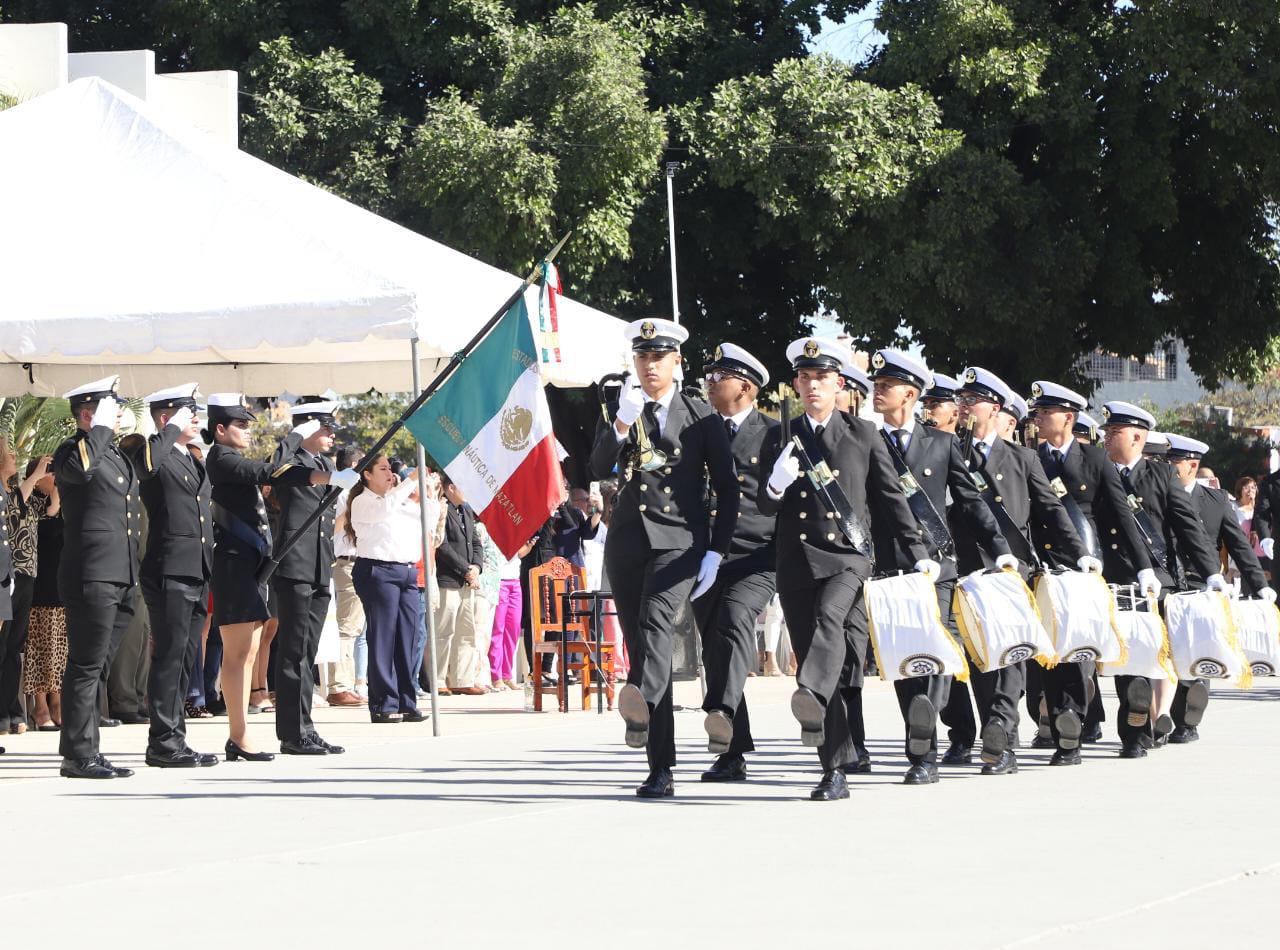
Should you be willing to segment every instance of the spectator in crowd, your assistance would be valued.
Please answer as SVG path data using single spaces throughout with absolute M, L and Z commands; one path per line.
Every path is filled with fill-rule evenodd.
M 22 684 L 23 693 L 32 696 L 35 726 L 38 731 L 57 731 L 61 724 L 61 686 L 68 653 L 65 614 L 59 594 L 57 578 L 63 543 L 60 502 L 53 474 L 45 474 L 35 488 L 49 499 L 38 525 L 37 563 Z
M 492 686 L 496 689 L 514 689 L 519 688 L 514 680 L 516 653 L 520 638 L 523 604 L 520 576 L 521 560 L 533 547 L 533 540 L 527 543 L 510 559 L 502 562 L 497 573 L 498 584 L 489 651 L 489 663 Z
M 1258 557 L 1268 575 L 1272 571 L 1270 559 L 1266 558 L 1257 532 L 1254 528 L 1254 512 L 1258 489 L 1258 482 L 1250 476 L 1244 476 L 1236 481 L 1233 494 L 1235 514 L 1242 531 L 1254 552 Z M 1233 562 L 1228 579 L 1233 580 L 1239 573 Z
M 135 596 L 133 613 L 107 670 L 106 689 L 107 707 L 103 711 L 102 726 L 116 726 L 123 722 L 133 724 L 149 722 L 147 688 L 150 670 L 150 624 L 144 597 Z M 149 528 L 149 519 L 144 505 L 139 505 L 135 512 L 139 530 L 138 553 L 140 559 L 145 553 Z M 129 432 L 120 439 L 120 451 L 132 459 L 142 448 L 147 439 L 135 432 Z
M 339 639 L 339 662 L 323 664 L 320 682 L 327 703 L 332 706 L 349 707 L 364 705 L 364 700 L 356 693 L 355 644 L 365 626 L 365 616 L 361 598 L 357 595 L 352 578 L 356 554 L 355 546 L 348 531 L 348 492 L 342 492 L 337 500 L 334 536 L 335 562 L 333 568 L 333 584 L 336 597 L 336 611 Z M 336 454 L 336 467 L 339 471 L 355 468 L 364 458 L 364 452 L 352 446 L 344 446 Z
M 481 543 L 482 553 L 481 571 L 476 596 L 475 610 L 477 631 L 476 648 L 478 661 L 477 679 L 474 685 L 487 693 L 506 689 L 505 684 L 493 684 L 490 656 L 494 621 L 504 560 L 483 523 L 477 521 L 476 529 Z
M 0 477 L 4 483 L 7 498 L 5 512 L 13 572 L 13 586 L 11 594 L 12 618 L 0 626 L 0 733 L 11 732 L 19 735 L 27 730 L 24 695 L 21 685 L 22 656 L 26 647 L 30 612 L 37 569 L 38 525 L 50 502 L 49 493 L 37 490 L 37 486 L 46 478 L 51 482 L 53 477 L 49 472 L 51 455 L 31 460 L 20 482 L 17 475 L 17 460 L 7 441 L 0 437 Z
M 552 517 L 554 556 L 564 557 L 577 567 L 585 567 L 583 546 L 585 542 L 594 538 L 601 521 L 603 503 L 597 491 L 593 497 L 585 488 L 569 489 L 567 480 L 565 484 L 570 501 L 560 506 Z
M 436 658 L 439 676 L 445 687 L 438 689 L 441 694 L 481 695 L 486 691 L 475 686 L 479 667 L 476 645 L 475 597 L 483 562 L 483 552 L 475 527 L 475 515 L 458 485 L 443 475 L 446 503 L 446 525 L 444 537 L 436 552 L 436 564 L 440 603 L 435 615 Z
M 344 533 L 357 552 L 351 578 L 364 608 L 369 654 L 369 716 L 374 723 L 419 722 L 427 717 L 417 709 L 416 671 L 413 665 L 414 642 L 419 625 L 421 605 L 417 566 L 422 554 L 421 520 L 416 479 L 397 480 L 385 455 L 377 455 L 361 475 L 361 482 L 351 489 Z

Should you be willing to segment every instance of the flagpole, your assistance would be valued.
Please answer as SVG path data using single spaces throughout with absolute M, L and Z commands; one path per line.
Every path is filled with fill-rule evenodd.
M 451 375 L 499 322 L 522 295 L 544 273 L 546 265 L 552 262 L 569 238 L 569 231 L 534 268 L 521 284 L 463 348 L 452 356 L 449 362 L 417 396 L 368 451 L 355 470 L 357 475 L 366 470 L 407 421 Z M 274 573 L 283 557 L 322 516 L 325 510 L 334 503 L 340 493 L 339 489 L 329 488 L 318 505 L 284 543 L 258 571 L 257 580 L 259 584 L 265 583 Z
M 429 661 L 430 676 L 429 683 L 432 735 L 437 738 L 440 734 L 438 707 L 438 674 L 436 644 L 434 634 L 434 621 L 430 593 L 434 589 L 435 577 L 434 565 L 430 553 L 430 527 L 427 514 L 426 467 L 425 451 L 423 445 L 415 440 L 418 490 L 424 574 L 423 605 L 423 625 L 426 637 L 426 655 Z M 418 341 L 416 337 L 411 340 L 412 382 L 415 399 L 420 395 L 420 366 L 418 348 Z M 415 688 L 420 670 L 414 670 Z

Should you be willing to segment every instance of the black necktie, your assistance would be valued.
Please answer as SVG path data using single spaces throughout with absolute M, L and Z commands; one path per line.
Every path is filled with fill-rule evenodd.
M 896 429 L 892 434 L 897 447 L 898 452 L 905 457 L 907 449 L 907 441 L 908 433 L 903 429 Z
M 1063 453 L 1057 448 L 1049 447 L 1047 449 L 1048 466 L 1047 467 L 1049 474 L 1053 477 L 1059 476 L 1062 472 L 1064 457 Z
M 1130 478 L 1131 470 L 1128 466 L 1120 468 L 1120 471 L 1123 487 L 1126 493 L 1132 495 L 1136 495 L 1135 490 Z
M 975 444 L 974 448 L 976 449 L 979 457 L 980 463 L 985 464 L 988 457 L 989 444 L 987 442 L 983 441 Z
M 734 420 L 730 418 L 724 419 L 726 432 L 730 440 L 732 440 L 738 430 L 738 426 Z
M 647 401 L 645 405 L 643 413 L 645 418 L 646 427 L 652 437 L 656 437 L 659 433 L 659 427 L 657 413 L 658 408 L 660 404 L 656 401 Z
M 825 429 L 824 425 L 819 424 L 814 427 L 814 434 L 816 440 L 820 441 L 822 436 Z

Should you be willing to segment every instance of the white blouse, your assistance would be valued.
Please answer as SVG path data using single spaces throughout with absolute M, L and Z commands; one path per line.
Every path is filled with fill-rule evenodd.
M 417 487 L 416 479 L 406 479 L 382 496 L 367 489 L 351 500 L 348 506 L 348 516 L 357 535 L 356 556 L 361 558 L 409 564 L 416 563 L 423 555 L 419 504 L 409 497 Z

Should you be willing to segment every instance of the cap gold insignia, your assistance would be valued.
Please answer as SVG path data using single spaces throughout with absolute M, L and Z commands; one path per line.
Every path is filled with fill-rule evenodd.
M 1102 410 L 1103 419 L 1106 420 L 1110 418 L 1111 414 L 1111 410 L 1104 406 Z
M 1043 395 L 1043 390 L 1039 383 L 1034 383 L 1031 388 L 1031 393 L 1033 397 L 1038 398 Z
M 815 358 L 820 354 L 820 347 L 817 341 L 811 339 L 805 342 L 803 350 L 804 357 L 812 359 Z
M 877 369 L 884 368 L 886 361 L 881 353 L 877 352 L 872 358 L 872 366 Z
M 652 340 L 656 335 L 656 327 L 651 321 L 646 321 L 641 324 L 640 331 L 641 337 L 646 340 Z
M 977 381 L 977 375 L 975 369 L 969 368 L 965 370 L 964 378 L 967 383 L 972 383 Z
M 717 346 L 714 351 L 714 360 L 719 361 L 723 359 L 723 352 L 721 346 Z

